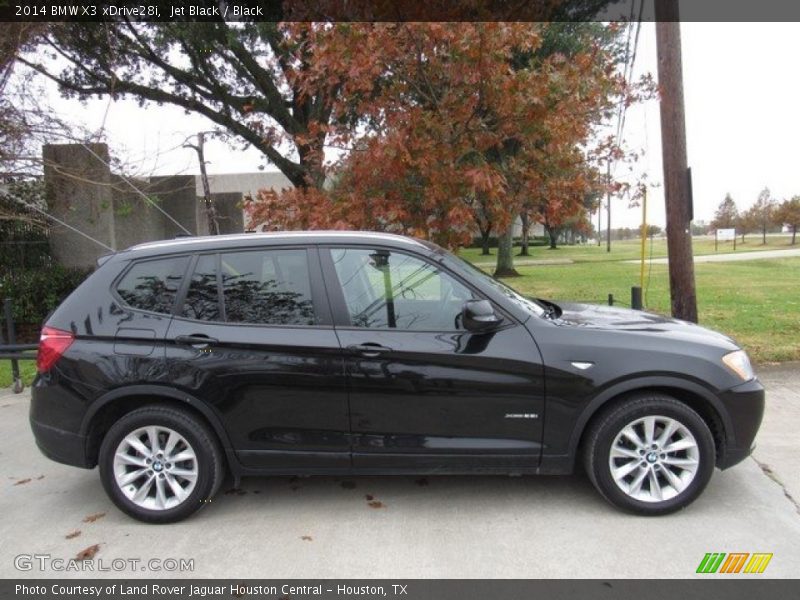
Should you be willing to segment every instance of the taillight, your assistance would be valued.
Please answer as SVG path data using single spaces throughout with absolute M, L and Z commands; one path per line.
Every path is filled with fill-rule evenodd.
M 44 373 L 50 370 L 56 362 L 64 353 L 74 341 L 74 335 L 70 332 L 46 326 L 42 328 L 37 357 L 37 369 L 39 373 Z

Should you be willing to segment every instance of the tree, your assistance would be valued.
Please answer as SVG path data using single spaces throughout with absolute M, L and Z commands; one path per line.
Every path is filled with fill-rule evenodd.
M 792 239 L 791 244 L 795 246 L 798 226 L 800 226 L 800 196 L 795 196 L 789 200 L 784 200 L 777 208 L 775 217 L 777 222 L 789 226 L 792 232 Z
M 20 60 L 31 68 L 58 83 L 64 95 L 85 98 L 95 95 L 128 96 L 143 102 L 174 105 L 206 117 L 222 129 L 256 148 L 296 186 L 321 188 L 324 182 L 323 156 L 334 104 L 346 80 L 348 69 L 345 64 L 327 65 L 327 78 L 314 78 L 312 86 L 303 74 L 314 69 L 316 53 L 330 44 L 337 45 L 347 24 L 323 26 L 306 23 L 279 24 L 268 22 L 225 22 L 138 23 L 125 20 L 98 24 L 78 23 L 51 24 L 38 52 L 25 54 Z M 356 48 L 350 47 L 354 60 L 362 60 Z
M 699 236 L 708 234 L 708 231 L 711 225 L 702 220 L 692 221 L 691 232 L 693 236 Z
M 353 48 L 369 57 L 369 61 L 356 60 L 333 112 L 335 124 L 357 116 L 357 129 L 331 128 L 348 152 L 329 170 L 331 185 L 323 190 L 290 190 L 279 196 L 266 192 L 246 203 L 251 223 L 268 223 L 274 228 L 321 227 L 377 229 L 426 237 L 453 249 L 471 238 L 476 217 L 499 234 L 497 275 L 512 275 L 511 225 L 526 199 L 540 196 L 549 173 L 560 175 L 560 187 L 569 191 L 559 201 L 580 203 L 579 183 L 585 179 L 581 170 L 566 163 L 587 163 L 587 150 L 594 127 L 621 96 L 630 99 L 623 78 L 613 69 L 616 59 L 599 43 L 589 44 L 569 60 L 562 54 L 538 54 L 549 26 L 531 23 L 407 23 L 350 26 L 351 39 L 315 52 L 317 63 L 303 75 L 313 90 L 317 78 L 326 78 Z M 613 28 L 587 23 L 614 38 Z
M 715 213 L 714 219 L 711 222 L 711 227 L 715 229 L 724 229 L 735 228 L 739 217 L 739 213 L 735 203 L 730 194 L 726 194 L 725 198 L 719 205 Z
M 772 198 L 769 188 L 764 188 L 759 194 L 755 204 L 751 207 L 750 212 L 753 220 L 758 226 L 762 233 L 762 244 L 766 245 L 766 235 L 769 228 L 775 224 L 775 218 L 776 200 Z
M 741 236 L 741 242 L 745 244 L 745 238 L 746 234 L 751 233 L 758 230 L 759 226 L 759 220 L 758 215 L 752 206 L 751 208 L 739 214 L 737 221 L 737 228 L 738 232 Z
M 654 237 L 662 233 L 662 229 L 660 226 L 656 225 L 648 225 L 647 228 L 647 237 Z

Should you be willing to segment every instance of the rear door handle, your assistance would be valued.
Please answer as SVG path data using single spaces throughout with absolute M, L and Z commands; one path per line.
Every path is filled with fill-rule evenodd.
M 176 344 L 189 345 L 196 349 L 205 349 L 218 343 L 218 340 L 203 334 L 194 334 L 192 335 L 182 335 L 176 336 L 175 340 Z
M 367 357 L 377 357 L 382 353 L 391 352 L 391 348 L 375 343 L 365 343 L 363 344 L 359 344 L 347 346 L 347 349 L 352 352 Z

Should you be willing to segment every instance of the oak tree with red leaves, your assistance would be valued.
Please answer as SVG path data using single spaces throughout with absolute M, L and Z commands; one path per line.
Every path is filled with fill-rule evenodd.
M 543 24 L 519 23 L 396 23 L 340 25 L 336 44 L 326 35 L 317 40 L 314 65 L 298 75 L 298 89 L 315 90 L 346 67 L 348 76 L 342 81 L 325 130 L 327 143 L 341 150 L 341 158 L 330 165 L 326 187 L 295 189 L 279 194 L 266 190 L 246 204 L 251 223 L 273 229 L 354 228 L 395 232 L 427 238 L 453 249 L 467 242 L 477 228 L 486 238 L 491 230 L 502 234 L 496 276 L 515 275 L 511 252 L 511 224 L 526 206 L 537 220 L 554 225 L 587 209 L 584 200 L 599 185 L 592 163 L 600 158 L 600 149 L 591 148 L 595 128 L 619 101 L 632 101 L 634 95 L 617 69 L 619 58 L 615 51 L 616 27 L 597 24 Z

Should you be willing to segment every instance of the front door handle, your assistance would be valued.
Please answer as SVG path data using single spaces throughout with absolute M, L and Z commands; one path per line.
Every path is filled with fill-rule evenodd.
M 196 349 L 206 349 L 211 346 L 217 344 L 218 340 L 203 334 L 195 334 L 191 335 L 182 335 L 176 336 L 175 340 L 176 344 L 189 345 Z
M 391 348 L 375 343 L 371 343 L 366 343 L 347 346 L 347 349 L 352 352 L 367 357 L 377 357 L 382 353 L 391 352 Z

